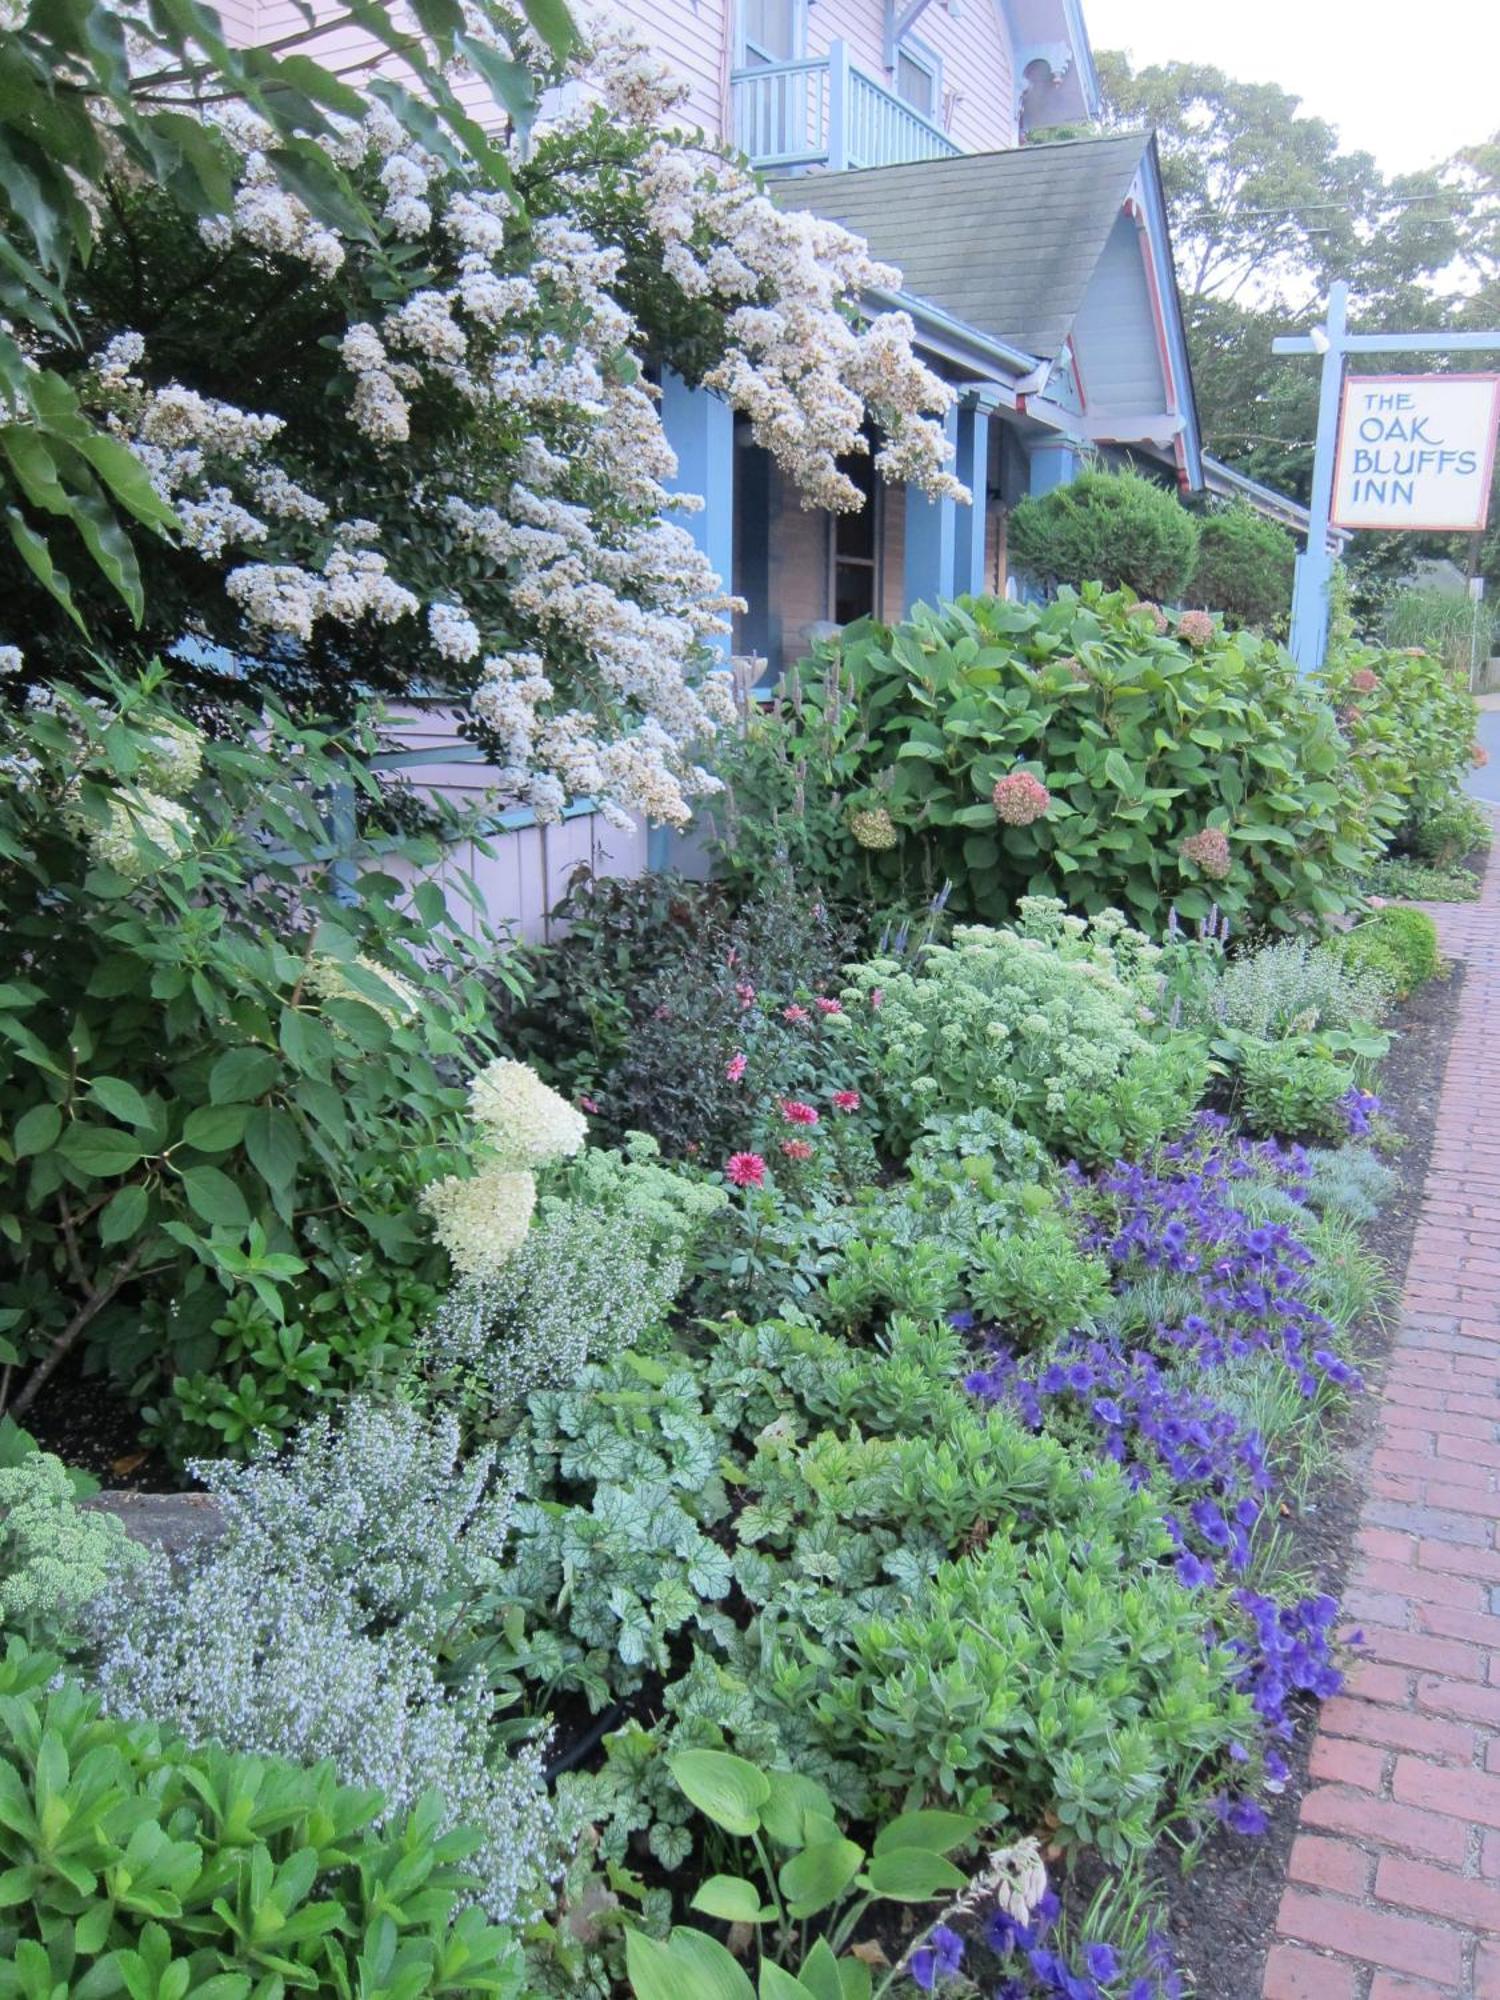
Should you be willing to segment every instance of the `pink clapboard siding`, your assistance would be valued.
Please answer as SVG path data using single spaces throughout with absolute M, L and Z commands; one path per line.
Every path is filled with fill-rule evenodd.
M 957 14 L 950 13 L 945 0 L 932 0 L 912 30 L 913 38 L 941 56 L 944 111 L 936 120 L 964 150 L 978 152 L 1009 149 L 1018 143 L 1012 52 L 998 0 L 957 0 Z M 836 39 L 845 42 L 852 61 L 881 83 L 891 82 L 884 65 L 884 14 L 879 0 L 818 0 L 807 13 L 807 55 L 823 56 Z M 640 0 L 634 0 L 628 11 L 635 13 Z
M 619 831 L 596 814 L 581 814 L 552 825 L 527 825 L 457 842 L 431 868 L 419 869 L 404 861 L 386 864 L 399 879 L 435 879 L 444 889 L 453 915 L 472 932 L 481 920 L 497 930 L 532 939 L 549 937 L 554 929 L 548 914 L 565 893 L 574 870 L 583 865 L 599 876 L 634 877 L 646 868 L 647 835 L 643 826 Z M 484 765 L 453 761 L 456 715 L 436 706 L 395 712 L 389 733 L 394 748 L 428 752 L 428 760 L 401 773 L 416 792 L 461 808 L 479 805 L 493 775 Z M 462 891 L 460 878 L 467 874 L 480 894 L 477 911 Z

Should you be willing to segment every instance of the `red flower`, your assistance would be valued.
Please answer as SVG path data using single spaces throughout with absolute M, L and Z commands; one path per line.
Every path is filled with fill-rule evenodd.
M 751 1152 L 741 1152 L 731 1155 L 725 1163 L 724 1174 L 733 1186 L 744 1188 L 760 1187 L 764 1181 L 766 1170 L 766 1161 L 759 1154 Z
M 841 1090 L 833 1093 L 831 1101 L 837 1110 L 844 1113 L 852 1113 L 859 1110 L 861 1103 L 860 1093 L 852 1090 Z
M 737 1082 L 744 1076 L 747 1066 L 747 1058 L 743 1050 L 735 1053 L 726 1065 L 725 1070 L 726 1080 L 732 1083 Z
M 782 1100 L 780 1107 L 783 1118 L 790 1123 L 813 1127 L 819 1123 L 819 1114 L 815 1107 L 805 1101 L 793 1099 Z
M 793 1002 L 782 1009 L 783 1018 L 787 1021 L 794 1024 L 804 1022 L 811 1019 L 807 1009 Z
M 576 1100 L 579 1107 L 587 1113 L 597 1115 L 599 1108 L 597 1102 L 591 1097 L 580 1092 Z
M 842 1003 L 837 998 L 817 996 L 813 1004 L 824 1015 L 837 1015 L 843 1012 Z
M 781 1142 L 781 1150 L 788 1159 L 800 1162 L 805 1162 L 813 1157 L 814 1148 L 809 1141 L 798 1139 L 789 1139 Z

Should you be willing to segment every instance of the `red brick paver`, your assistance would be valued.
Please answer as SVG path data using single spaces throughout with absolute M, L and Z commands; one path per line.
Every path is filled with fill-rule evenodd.
M 1324 1705 L 1262 2000 L 1500 2000 L 1500 859 L 1499 855 L 1477 904 L 1433 908 L 1446 954 L 1466 963 L 1459 1020 L 1444 1075 L 1431 1162 L 1406 1279 L 1400 1332 L 1380 1394 L 1379 1432 L 1364 1484 L 1366 1500 L 1344 1608 L 1366 1641 L 1343 1694 Z

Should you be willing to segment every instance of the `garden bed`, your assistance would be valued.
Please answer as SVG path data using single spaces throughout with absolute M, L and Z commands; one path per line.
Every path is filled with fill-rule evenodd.
M 1314 1482 L 1306 1500 L 1289 1522 L 1291 1562 L 1308 1573 L 1310 1586 L 1339 1596 L 1353 1556 L 1362 1500 L 1361 1469 L 1373 1444 L 1380 1379 L 1399 1325 L 1399 1299 L 1422 1202 L 1448 1048 L 1456 1026 L 1464 967 L 1456 963 L 1446 977 L 1421 987 L 1401 1009 L 1397 1037 L 1381 1066 L 1379 1095 L 1404 1144 L 1394 1161 L 1400 1184 L 1377 1224 L 1379 1250 L 1390 1271 L 1391 1295 L 1384 1314 L 1365 1323 L 1358 1335 L 1367 1393 L 1353 1400 L 1337 1431 L 1337 1467 Z M 1182 1965 L 1210 2000 L 1249 2000 L 1260 1993 L 1263 1966 L 1272 1940 L 1316 1728 L 1316 1703 L 1304 1704 L 1296 1746 L 1287 1753 L 1291 1773 L 1264 1838 L 1251 1844 L 1219 1829 L 1209 1836 L 1187 1876 L 1168 1865 L 1159 1870 L 1172 1941 Z

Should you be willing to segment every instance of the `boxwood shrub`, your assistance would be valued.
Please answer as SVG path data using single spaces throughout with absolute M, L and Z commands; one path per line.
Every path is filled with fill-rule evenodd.
M 1292 928 L 1342 915 L 1357 899 L 1352 883 L 1378 853 L 1401 808 L 1354 768 L 1331 703 L 1278 646 L 1246 631 L 1227 636 L 1206 612 L 1184 612 L 1173 624 L 1154 606 L 1092 585 L 1042 606 L 979 597 L 917 612 L 899 627 L 861 620 L 798 669 L 788 700 L 749 732 L 729 770 L 735 839 L 724 842 L 728 872 L 794 867 L 835 893 L 869 904 L 915 902 L 950 882 L 949 912 L 957 918 L 1004 919 L 1026 894 L 1056 895 L 1086 913 L 1119 906 L 1148 931 L 1160 932 L 1173 908 L 1191 922 L 1217 904 L 1235 924 Z

